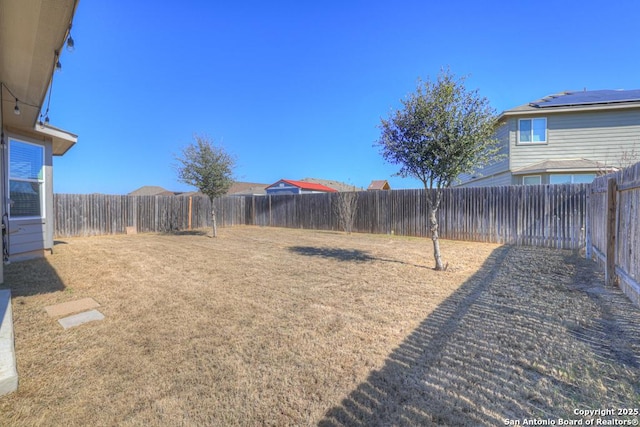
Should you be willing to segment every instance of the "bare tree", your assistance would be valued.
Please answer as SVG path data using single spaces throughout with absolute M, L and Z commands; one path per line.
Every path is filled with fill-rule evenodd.
M 605 161 L 604 163 L 600 163 L 597 174 L 599 176 L 608 174 L 620 170 L 625 169 L 632 166 L 640 161 L 640 153 L 636 149 L 635 143 L 634 146 L 629 149 L 625 149 L 621 151 L 619 155 L 612 161 Z
M 179 180 L 195 187 L 210 198 L 212 209 L 213 237 L 217 237 L 217 228 L 214 204 L 215 199 L 227 193 L 234 181 L 232 175 L 236 160 L 221 147 L 214 145 L 212 140 L 206 136 L 194 135 L 194 142 L 183 149 L 181 155 L 175 157 L 179 164 L 177 168 Z
M 353 191 L 335 193 L 335 197 L 333 203 L 333 210 L 338 219 L 340 227 L 348 234 L 351 234 L 357 210 L 358 198 L 358 193 L 354 185 Z

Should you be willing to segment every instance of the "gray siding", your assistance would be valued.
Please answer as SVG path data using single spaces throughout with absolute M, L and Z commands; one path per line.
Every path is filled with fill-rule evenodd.
M 509 131 L 508 124 L 506 123 L 499 127 L 496 133 L 496 137 L 500 143 L 500 147 L 499 156 L 501 156 L 500 160 L 479 169 L 474 174 L 462 174 L 458 177 L 459 181 L 455 186 L 464 187 L 493 185 L 486 182 L 501 182 L 497 185 L 511 185 L 511 175 L 508 173 L 508 180 L 503 176 L 505 172 L 509 172 Z M 508 184 L 503 183 L 509 180 Z M 474 181 L 472 184 L 470 181 Z M 480 184 L 476 183 L 483 182 Z
M 46 233 L 46 221 L 42 220 L 10 220 L 10 242 L 9 246 L 10 256 L 18 255 L 25 252 L 40 251 L 45 249 L 45 241 L 44 237 Z
M 509 171 L 501 173 L 491 176 L 469 181 L 456 185 L 456 187 L 473 187 L 494 186 L 498 186 L 513 185 L 512 175 Z
M 556 113 L 545 116 L 538 115 L 534 117 L 547 117 L 547 144 L 517 144 L 518 118 L 510 118 L 508 122 L 511 159 L 511 169 L 516 170 L 546 160 L 555 160 L 583 158 L 602 162 L 608 165 L 617 167 L 624 153 L 635 149 L 636 154 L 640 154 L 640 110 L 630 109 L 593 112 Z M 528 118 L 532 116 L 522 116 L 519 118 Z

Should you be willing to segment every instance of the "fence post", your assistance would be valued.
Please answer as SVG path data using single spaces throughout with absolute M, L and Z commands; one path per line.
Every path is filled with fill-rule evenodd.
M 192 227 L 192 196 L 189 196 L 188 213 L 188 230 L 191 231 Z
M 592 228 L 591 219 L 591 198 L 593 182 L 586 187 L 586 198 L 584 210 L 585 220 L 585 258 L 591 260 L 592 258 L 592 245 L 591 226 Z
M 616 259 L 615 255 L 616 243 L 616 221 L 617 217 L 616 213 L 617 209 L 616 203 L 617 199 L 617 182 L 615 177 L 607 179 L 607 228 L 606 232 L 607 238 L 605 273 L 605 283 L 610 286 L 615 285 L 616 274 L 615 271 Z

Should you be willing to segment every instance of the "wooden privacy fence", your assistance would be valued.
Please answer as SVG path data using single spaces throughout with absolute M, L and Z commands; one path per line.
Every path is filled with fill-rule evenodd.
M 447 239 L 527 245 L 573 249 L 584 247 L 585 243 L 587 184 L 568 185 L 518 186 L 466 188 L 452 188 L 443 190 L 442 204 L 439 211 L 440 237 Z M 224 223 L 325 230 L 339 230 L 339 222 L 333 207 L 338 197 L 336 193 L 315 194 L 228 197 L 214 201 L 219 213 L 224 213 Z M 353 231 L 358 232 L 415 236 L 430 236 L 427 211 L 427 192 L 423 190 L 395 190 L 391 191 L 367 191 L 359 192 Z
M 571 185 L 517 186 L 444 189 L 439 215 L 440 237 L 449 239 L 575 249 L 585 246 L 587 184 Z M 54 198 L 55 236 L 60 237 L 124 233 L 129 226 L 140 232 L 162 232 L 211 226 L 210 201 L 205 197 L 81 195 L 56 194 Z M 333 208 L 338 196 L 334 193 L 315 194 L 226 197 L 214 201 L 218 226 L 251 225 L 328 230 L 339 230 L 339 220 Z M 386 191 L 359 192 L 353 231 L 358 232 L 415 236 L 429 236 L 427 217 L 427 192 L 423 190 L 394 190 Z
M 62 194 L 54 194 L 54 213 L 55 217 L 54 232 L 56 237 L 83 236 L 125 233 L 127 227 L 131 227 L 140 232 L 163 232 L 205 227 L 210 225 L 211 207 L 209 199 L 205 197 L 147 196 L 127 196 L 92 194 L 84 195 Z
M 610 285 L 618 283 L 627 296 L 638 305 L 640 304 L 640 162 L 634 166 L 615 173 L 596 178 L 590 187 L 588 213 L 587 257 L 592 257 L 605 265 L 605 281 Z

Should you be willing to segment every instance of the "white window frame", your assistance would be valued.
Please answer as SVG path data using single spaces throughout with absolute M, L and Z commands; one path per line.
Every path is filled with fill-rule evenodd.
M 570 177 L 570 184 L 574 184 L 576 180 L 576 176 L 579 176 L 594 175 L 593 179 L 595 179 L 595 174 L 591 173 L 581 173 L 575 172 L 577 173 L 568 173 L 554 174 L 550 174 L 549 178 L 549 182 L 552 184 L 557 185 L 561 185 L 565 183 L 559 184 L 555 183 L 551 183 L 554 177 L 561 176 L 566 176 Z
M 543 145 L 548 143 L 548 122 L 546 117 L 533 117 L 531 118 L 523 118 L 518 120 L 517 139 L 519 145 Z M 544 120 L 544 130 L 545 128 L 544 137 L 544 141 L 533 141 L 534 129 L 533 124 L 535 120 Z M 524 121 L 531 121 L 531 128 L 530 141 L 521 141 L 521 129 L 522 125 L 520 124 Z
M 542 183 L 542 176 L 540 175 L 527 175 L 522 177 L 522 184 L 525 185 L 541 185 Z M 525 183 L 525 179 L 527 178 L 537 178 L 538 180 L 537 184 Z
M 45 205 L 46 197 L 45 163 L 46 157 L 44 145 L 37 144 L 16 138 L 10 137 L 8 147 L 8 158 L 6 167 L 8 171 L 7 187 L 6 188 L 7 200 L 10 201 L 11 187 L 11 181 L 18 181 L 23 182 L 38 183 L 40 188 L 40 215 L 20 216 L 12 216 L 11 209 L 11 204 L 9 201 L 9 205 L 7 208 L 10 220 L 29 220 L 40 219 L 44 220 L 46 217 L 46 209 Z M 42 169 L 41 178 L 34 179 L 16 178 L 11 175 L 11 160 L 12 156 L 11 151 L 12 142 L 34 146 L 41 150 L 42 156 Z

